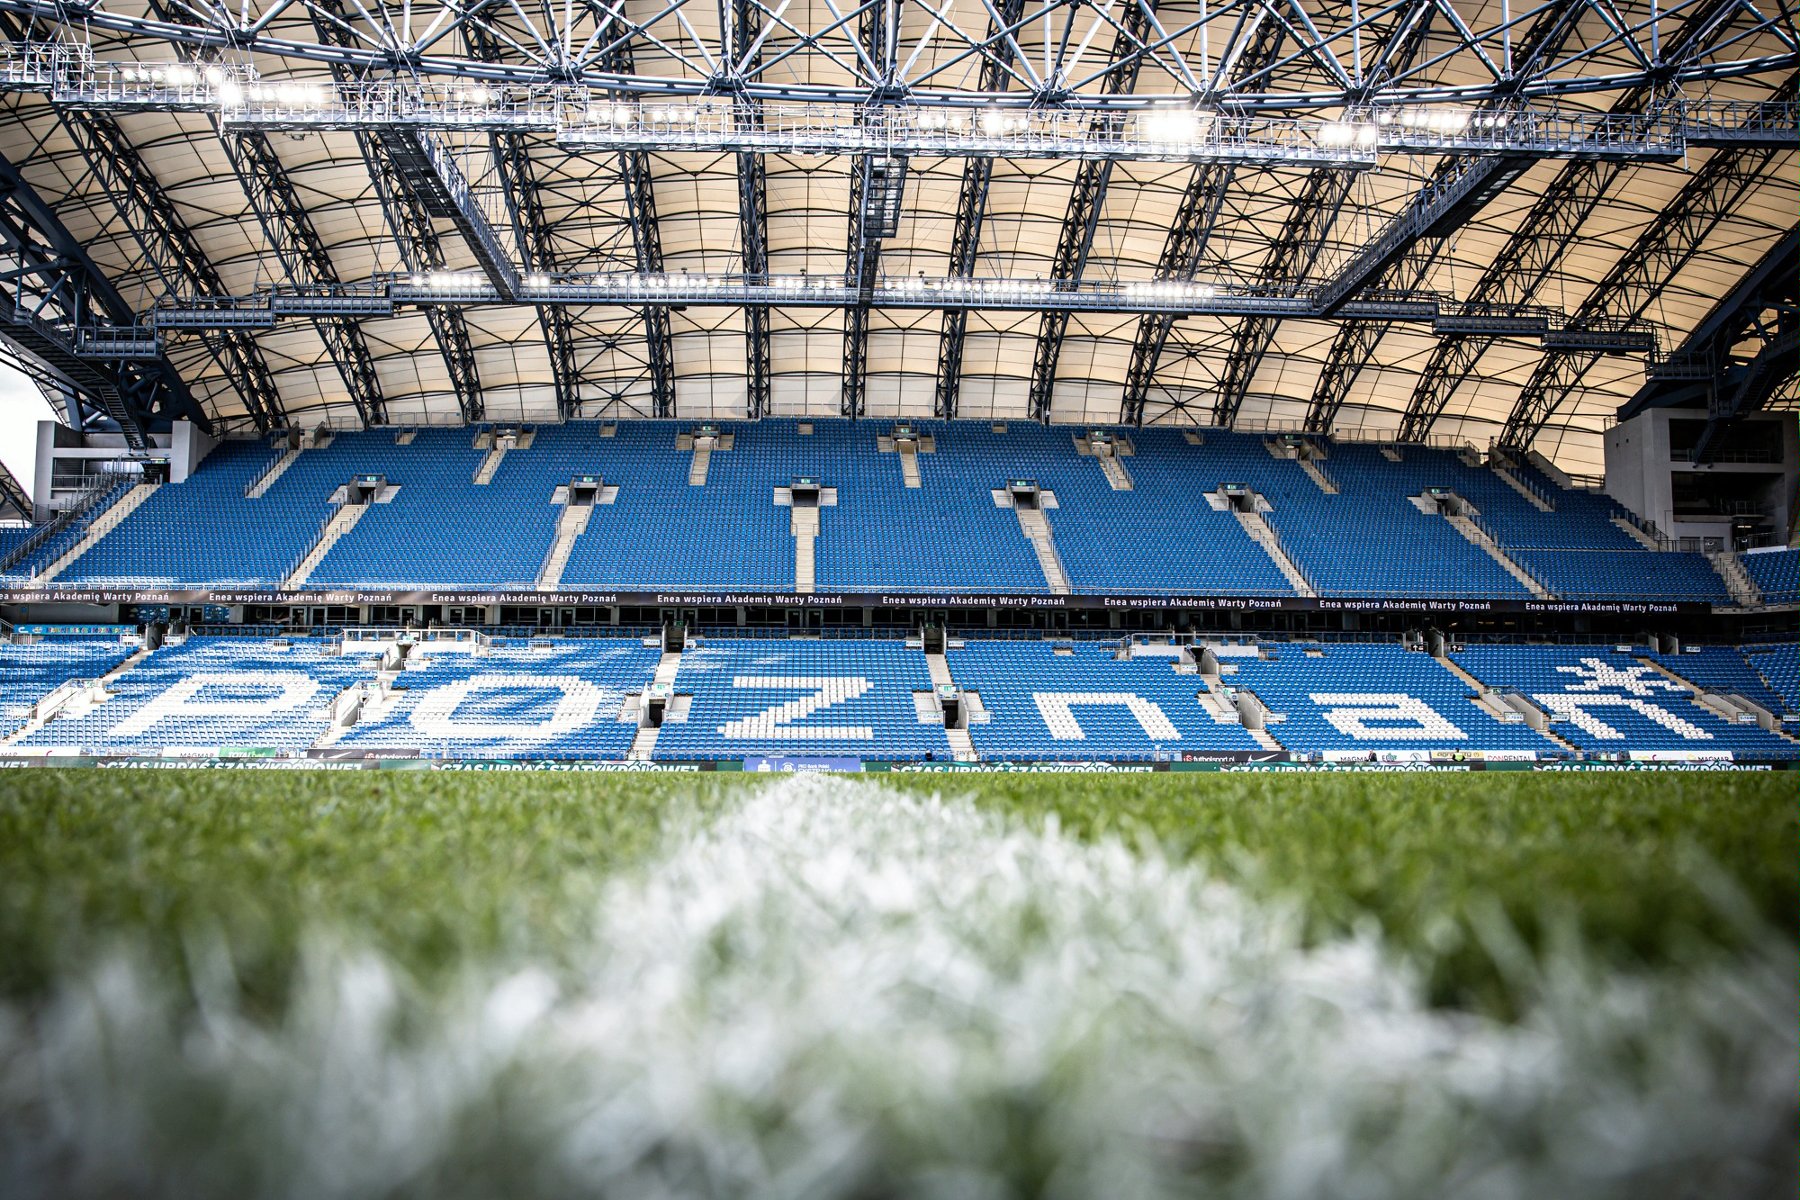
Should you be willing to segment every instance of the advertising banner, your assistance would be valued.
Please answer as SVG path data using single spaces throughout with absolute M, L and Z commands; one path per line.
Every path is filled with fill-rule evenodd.
M 914 593 L 910 592 L 797 594 L 788 592 L 580 591 L 339 590 L 189 589 L 0 589 L 0 604 L 78 603 L 82 604 L 351 605 L 416 605 L 553 607 L 558 606 L 848 608 L 935 608 L 942 609 L 1314 611 L 1480 614 L 1554 613 L 1671 616 L 1710 614 L 1713 605 L 1692 602 L 1560 601 L 1463 598 L 1418 599 L 1278 597 L 1230 595 L 1109 594 L 1059 595 L 986 592 Z

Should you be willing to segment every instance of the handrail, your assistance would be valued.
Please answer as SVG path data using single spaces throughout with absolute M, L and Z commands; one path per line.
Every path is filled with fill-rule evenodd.
M 100 475 L 89 489 L 81 494 L 55 518 L 46 524 L 0 560 L 0 572 L 9 571 L 35 553 L 48 541 L 65 530 L 89 511 L 103 496 L 119 486 L 122 478 Z

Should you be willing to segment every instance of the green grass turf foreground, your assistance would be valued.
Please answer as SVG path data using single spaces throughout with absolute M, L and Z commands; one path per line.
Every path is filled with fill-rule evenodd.
M 582 898 L 606 875 L 651 853 L 671 812 L 713 811 L 749 782 L 728 776 L 35 771 L 7 775 L 0 790 L 0 995 L 30 999 L 74 959 L 121 935 L 174 964 L 182 960 L 183 934 L 198 928 L 226 935 L 252 996 L 278 1006 L 299 930 L 323 922 L 339 924 L 414 971 L 453 969 L 465 955 L 501 950 L 556 956 Z M 1316 930 L 1341 931 L 1372 917 L 1392 941 L 1432 956 L 1440 1001 L 1507 1006 L 1504 980 L 1491 952 L 1470 938 L 1470 916 L 1499 915 L 1534 948 L 1560 927 L 1612 961 L 1660 964 L 1738 942 L 1761 923 L 1791 937 L 1800 927 L 1800 808 L 1785 776 L 1753 774 L 1309 776 L 1251 773 L 1105 778 L 961 774 L 953 781 L 886 776 L 890 789 L 960 796 L 1029 824 L 1053 815 L 1073 835 L 1153 842 L 1259 894 L 1297 895 Z
M 38 770 L 0 778 L 0 1196 L 368 1196 L 615 1195 L 1425 1197 L 1793 1196 L 1797 812 L 1785 777 L 1755 774 L 982 776 L 786 781 L 765 777 Z

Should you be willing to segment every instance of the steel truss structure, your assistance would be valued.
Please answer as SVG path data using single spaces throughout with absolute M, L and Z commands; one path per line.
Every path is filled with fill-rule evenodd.
M 1490 415 L 1509 444 L 1524 444 L 1577 406 L 1593 429 L 1581 366 L 1607 353 L 1648 354 L 1684 339 L 1692 322 L 1657 302 L 1691 261 L 1735 254 L 1714 232 L 1733 218 L 1726 196 L 1769 195 L 1800 138 L 1791 79 L 1800 62 L 1792 19 L 1753 0 L 1542 0 L 1233 0 L 1194 6 L 1148 0 L 872 0 L 799 13 L 773 0 L 570 8 L 346 0 L 160 0 L 152 6 L 91 0 L 76 25 L 50 0 L 0 0 L 15 39 L 0 50 L 0 91 L 14 92 L 21 125 L 0 154 L 49 143 L 61 170 L 24 165 L 39 188 L 78 183 L 57 205 L 107 206 L 142 254 L 90 259 L 94 277 L 129 276 L 116 304 L 56 309 L 56 341 L 11 339 L 64 394 L 81 393 L 125 429 L 199 409 L 167 364 L 197 339 L 236 400 L 211 395 L 215 416 L 274 428 L 297 402 L 381 424 L 396 407 L 381 361 L 430 335 L 464 422 L 493 418 L 477 357 L 520 354 L 513 312 L 529 309 L 542 368 L 494 372 L 553 395 L 555 417 L 582 415 L 596 399 L 662 417 L 708 401 L 684 388 L 680 370 L 743 377 L 746 416 L 776 413 L 778 375 L 820 376 L 817 347 L 788 369 L 789 345 L 814 345 L 824 324 L 770 337 L 777 310 L 842 309 L 841 414 L 868 414 L 870 361 L 890 362 L 904 332 L 871 320 L 876 309 L 943 313 L 924 403 L 945 418 L 961 413 L 971 327 L 1024 355 L 1013 415 L 1093 421 L 1108 386 L 1120 420 L 1231 424 L 1297 401 L 1310 431 L 1330 430 L 1392 334 L 1433 338 L 1399 413 L 1401 438 L 1423 438 L 1490 347 L 1543 349 L 1510 412 Z M 282 282 L 246 288 L 221 237 L 179 216 L 146 137 L 188 139 L 205 170 L 238 184 Z M 1665 216 L 1573 295 L 1564 259 L 1633 179 L 1693 180 L 1659 188 Z M 380 223 L 323 219 L 283 166 L 281 134 L 356 149 L 343 200 L 372 194 Z M 345 387 L 342 398 L 287 396 L 263 344 L 291 320 L 311 324 Z M 1529 188 L 1538 196 L 1494 255 L 1473 263 L 1458 244 L 1503 194 Z M 1297 396 L 1264 365 L 1289 356 L 1287 322 L 1324 322 L 1330 347 Z M 669 316 L 684 307 L 742 309 L 743 361 L 721 366 L 715 329 Z M 1062 361 L 1067 336 L 1118 342 L 1118 373 Z M 606 219 L 631 239 L 623 261 L 585 242 Z M 715 214 L 729 218 L 730 245 L 705 241 Z M 709 180 L 717 169 L 731 185 L 720 215 Z M 1733 242 L 1760 254 L 1770 234 Z
M 1726 218 L 1773 159 L 1773 151 L 1743 149 L 1718 152 L 1690 179 L 1673 204 L 1663 210 L 1577 310 L 1561 346 L 1547 351 L 1519 396 L 1500 436 L 1503 447 L 1528 448 L 1540 429 L 1601 358 L 1603 351 L 1588 349 L 1566 335 L 1592 331 L 1613 331 L 1634 324 L 1655 301 L 1668 280 L 1689 261 L 1715 227 Z
M 1651 362 L 1646 383 L 1618 414 L 1623 421 L 1655 405 L 1681 406 L 1704 400 L 1709 420 L 1692 451 L 1693 462 L 1706 462 L 1717 439 L 1740 418 L 1761 408 L 1784 382 L 1793 378 L 1800 359 L 1800 224 L 1789 230 L 1714 308 L 1677 349 Z
M 20 357 L 18 365 L 32 367 L 40 385 L 63 400 L 68 423 L 79 429 L 109 420 L 135 449 L 147 446 L 146 431 L 156 424 L 186 417 L 207 428 L 209 419 L 155 343 L 145 343 L 131 308 L 54 211 L 37 195 L 13 163 L 0 157 L 0 254 L 8 296 L 0 338 Z

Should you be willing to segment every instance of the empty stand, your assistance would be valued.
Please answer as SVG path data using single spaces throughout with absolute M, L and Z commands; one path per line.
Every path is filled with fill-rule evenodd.
M 1755 591 L 1755 599 L 1766 605 L 1785 605 L 1800 602 L 1800 551 L 1790 547 L 1774 547 L 1751 550 L 1734 556 Z
M 1451 654 L 1460 665 L 1487 684 L 1511 686 L 1524 693 L 1550 714 L 1552 731 L 1584 752 L 1596 754 L 1703 756 L 1786 759 L 1795 757 L 1800 746 L 1752 721 L 1740 724 L 1697 702 L 1692 689 L 1639 659 L 1644 650 L 1603 645 L 1571 646 L 1517 646 L 1471 645 Z
M 1271 711 L 1269 729 L 1280 744 L 1290 751 L 1313 755 L 1375 753 L 1388 751 L 1505 752 L 1546 756 L 1556 753 L 1556 745 L 1531 728 L 1523 714 L 1506 714 L 1483 700 L 1480 690 L 1424 652 L 1395 643 L 1335 643 L 1270 643 L 1254 653 L 1220 660 L 1230 669 L 1223 679 L 1229 685 L 1250 688 Z
M 949 758 L 952 750 L 942 725 L 920 721 L 913 696 L 934 686 L 923 653 L 901 641 L 803 641 L 711 638 L 683 652 L 674 679 L 674 692 L 691 697 L 685 721 L 665 721 L 656 738 L 657 759 L 734 759 L 761 756 L 837 756 L 896 759 Z
M 58 579 L 78 560 L 141 506 L 162 485 L 156 480 L 145 480 L 124 486 L 110 502 L 96 505 L 85 514 L 83 519 L 69 528 L 55 555 L 35 574 L 34 584 L 48 584 Z
M 1432 507 L 1466 540 L 1489 556 L 1504 570 L 1535 596 L 1539 598 L 1551 598 L 1551 592 L 1502 548 L 1486 525 L 1481 522 L 1477 510 L 1449 489 L 1431 489 L 1422 498 L 1423 503 Z
M 1260 744 L 1241 725 L 1235 712 L 1225 714 L 1198 699 L 1205 686 L 1196 672 L 1178 672 L 1179 652 L 1120 657 L 1131 652 L 1114 644 L 1080 641 L 1065 643 L 971 640 L 946 652 L 949 670 L 960 690 L 977 695 L 986 720 L 969 725 L 973 747 L 984 761 L 1047 761 L 1095 758 L 1129 760 L 1185 751 L 1257 751 Z
M 583 759 L 624 759 L 639 729 L 623 712 L 626 695 L 643 690 L 656 668 L 658 650 L 637 638 L 496 638 L 416 644 L 390 685 L 394 700 L 341 735 L 335 744 L 346 747 L 407 749 L 440 756 Z
M 769 420 L 695 428 L 671 422 L 570 423 L 514 432 L 433 428 L 313 436 L 301 450 L 233 440 L 215 447 L 187 480 L 136 494 L 90 537 L 69 525 L 18 558 L 7 577 L 25 580 L 64 557 L 53 582 L 66 587 L 200 587 L 423 588 L 603 590 L 788 591 L 804 576 L 805 536 L 812 535 L 812 588 L 818 592 L 965 591 L 1604 599 L 1731 601 L 1725 580 L 1701 554 L 1648 549 L 1616 522 L 1622 512 L 1603 496 L 1562 487 L 1527 459 L 1492 468 L 1478 456 L 1419 446 L 1378 446 L 1151 427 L 1119 432 L 982 423 Z M 583 473 L 603 477 L 621 498 L 605 519 L 587 521 L 545 505 L 554 490 Z M 813 528 L 807 515 L 770 506 L 769 495 L 798 477 L 828 477 L 839 504 Z M 360 515 L 342 514 L 318 554 L 339 485 L 363 473 L 383 476 L 398 492 Z M 1745 574 L 1770 572 L 1772 604 L 1794 601 L 1792 551 L 1745 554 Z M 1031 479 L 1052 513 L 992 503 L 996 481 Z M 1413 503 L 1438 488 L 1466 504 L 1467 524 Z M 1216 503 L 1227 484 L 1259 498 L 1249 513 Z
M 346 687 L 370 679 L 378 660 L 349 648 L 341 653 L 336 639 L 305 637 L 274 639 L 231 637 L 193 637 L 158 649 L 106 685 L 111 696 L 78 716 L 60 716 L 19 743 L 29 747 L 79 747 L 101 753 L 158 753 L 167 748 L 213 751 L 236 749 L 304 751 L 331 727 L 331 703 Z

